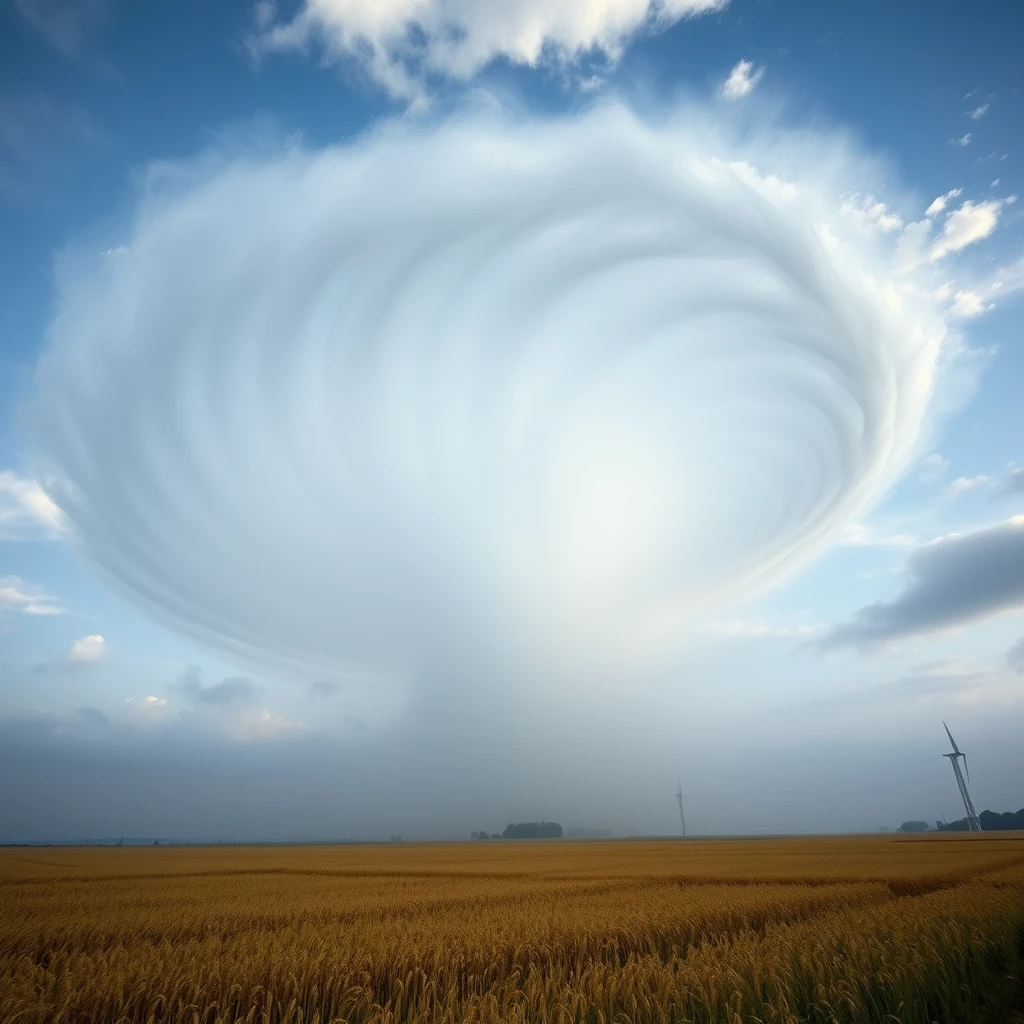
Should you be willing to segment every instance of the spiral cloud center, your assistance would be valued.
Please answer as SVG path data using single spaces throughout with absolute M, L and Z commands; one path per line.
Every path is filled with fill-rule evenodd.
M 123 249 L 64 274 L 60 308 L 37 380 L 41 477 L 86 552 L 120 587 L 174 627 L 233 656 L 316 675 L 418 671 L 461 650 L 527 652 L 545 664 L 663 651 L 708 602 L 755 593 L 819 551 L 896 477 L 911 455 L 928 407 L 944 327 L 927 302 L 888 288 L 884 259 L 866 242 L 837 240 L 827 221 L 839 204 L 831 181 L 753 164 L 750 153 L 699 128 L 644 123 L 622 107 L 610 106 L 573 119 L 519 122 L 471 116 L 429 128 L 393 128 L 346 147 L 200 162 L 144 196 Z

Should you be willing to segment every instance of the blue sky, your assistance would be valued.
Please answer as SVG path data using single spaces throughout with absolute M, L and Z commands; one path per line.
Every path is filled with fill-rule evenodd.
M 1022 11 L 1015 3 L 822 5 L 808 2 L 607 3 L 603 21 L 584 3 L 509 3 L 504 21 L 469 0 L 427 3 L 411 26 L 402 0 L 382 4 L 372 24 L 341 3 L 180 5 L 14 0 L 0 7 L 0 707 L 9 769 L 25 781 L 3 816 L 10 840 L 108 833 L 253 837 L 455 835 L 530 815 L 634 832 L 671 829 L 673 775 L 684 772 L 694 827 L 706 831 L 853 829 L 959 814 L 940 720 L 971 750 L 976 804 L 1001 811 L 1024 803 L 1024 763 L 1016 739 L 1024 722 L 1024 500 L 1021 314 L 1024 285 Z M 679 357 L 563 403 L 573 429 L 547 435 L 560 487 L 550 509 L 498 484 L 478 494 L 457 453 L 466 445 L 500 471 L 508 435 L 452 424 L 431 438 L 442 484 L 429 491 L 394 467 L 391 431 L 413 407 L 439 424 L 464 399 L 438 339 L 487 322 L 510 348 L 481 357 L 480 389 L 555 325 L 642 332 L 644 302 L 696 309 L 703 289 L 747 298 L 747 254 L 772 242 L 845 277 L 880 338 L 842 329 L 851 299 L 823 298 L 837 325 L 806 365 L 787 362 L 819 322 L 817 308 L 792 295 L 787 345 L 759 354 L 759 332 L 778 329 L 745 310 L 732 360 L 765 359 L 763 371 Z M 660 182 L 668 153 L 725 168 L 737 200 L 717 208 L 718 186 L 687 179 L 683 247 L 700 224 L 709 248 L 740 238 L 734 254 L 679 291 L 657 274 L 591 294 L 548 297 L 548 283 L 587 252 L 569 247 L 520 260 L 510 242 L 476 254 L 496 274 L 455 293 L 469 312 L 455 320 L 430 297 L 466 271 L 444 264 L 455 228 L 554 219 L 592 200 L 600 218 L 635 204 L 650 239 L 679 212 L 650 213 L 638 182 Z M 408 244 L 425 256 L 431 287 L 397 294 L 394 315 L 351 343 L 412 336 L 438 321 L 436 376 L 379 393 L 341 376 L 326 389 L 357 426 L 384 422 L 382 445 L 350 452 L 366 476 L 356 490 L 335 489 L 336 453 L 310 433 L 322 379 L 311 375 L 323 296 L 302 290 L 322 274 L 341 322 L 378 286 L 388 297 L 388 253 Z M 677 557 L 686 570 L 650 585 L 675 587 L 687 609 L 653 656 L 635 653 L 658 616 L 631 589 Z M 476 529 L 493 518 L 529 547 L 535 509 L 549 509 L 552 548 L 521 554 L 510 577 L 494 534 Z M 336 265 L 314 259 L 339 236 L 368 239 Z M 765 762 L 802 781 L 799 798 L 760 779 Z M 928 356 L 905 340 L 919 324 L 947 335 Z M 297 799 L 294 785 L 309 777 L 359 779 L 360 794 L 319 781 Z M 520 150 L 577 181 L 516 169 Z M 491 144 L 507 154 L 501 167 L 473 162 Z M 109 482 L 77 501 L 67 480 Z M 568 364 L 537 360 L 540 388 Z M 268 299 L 293 274 L 295 299 Z M 253 276 L 231 277 L 236 255 Z M 349 519 L 354 494 L 367 512 Z

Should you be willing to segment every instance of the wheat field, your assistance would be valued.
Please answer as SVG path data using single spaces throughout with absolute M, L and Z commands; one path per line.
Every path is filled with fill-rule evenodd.
M 724 841 L 479 842 L 475 844 L 307 847 L 22 848 L 0 850 L 0 1022 L 26 1024 L 172 1022 L 176 1024 L 358 1022 L 676 1022 L 822 1022 L 1008 1022 L 1024 996 L 1024 835 L 816 838 Z

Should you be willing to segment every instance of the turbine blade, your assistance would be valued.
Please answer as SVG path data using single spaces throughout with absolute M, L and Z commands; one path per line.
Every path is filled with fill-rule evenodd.
M 970 777 L 968 764 L 966 755 L 963 755 L 965 764 L 964 765 L 966 773 L 968 784 L 970 781 Z
M 943 724 L 948 737 L 952 745 L 954 752 L 960 753 L 959 749 L 948 728 L 948 727 L 943 720 Z

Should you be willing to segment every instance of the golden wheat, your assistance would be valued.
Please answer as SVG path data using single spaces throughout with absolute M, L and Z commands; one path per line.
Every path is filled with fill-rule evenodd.
M 393 1022 L 608 1022 L 759 1022 L 775 1024 L 1003 1020 L 1020 994 L 1024 939 L 1024 836 L 962 836 L 933 839 L 864 838 L 697 842 L 491 843 L 390 847 L 10 849 L 0 851 L 0 1021 L 24 1024 L 158 1024 Z

